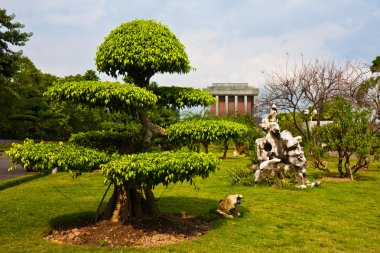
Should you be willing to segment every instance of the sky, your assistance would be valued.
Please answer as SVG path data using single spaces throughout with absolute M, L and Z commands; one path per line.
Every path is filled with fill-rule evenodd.
M 260 88 L 265 84 L 265 77 L 288 63 L 316 59 L 333 60 L 338 63 L 350 60 L 370 65 L 376 56 L 380 56 L 380 0 L 200 0 L 14 0 L 0 0 L 0 8 L 6 9 L 8 14 L 16 14 L 15 20 L 25 25 L 24 31 L 34 33 L 22 50 L 42 72 L 61 76 L 81 74 L 90 69 L 96 70 L 94 59 L 97 48 L 111 31 L 121 24 L 136 19 L 155 19 L 169 27 L 186 48 L 191 64 L 196 70 L 184 75 L 156 74 L 151 80 L 163 86 L 179 86 L 205 88 L 213 83 L 228 82 L 242 82 Z M 116 80 L 101 73 L 101 80 Z

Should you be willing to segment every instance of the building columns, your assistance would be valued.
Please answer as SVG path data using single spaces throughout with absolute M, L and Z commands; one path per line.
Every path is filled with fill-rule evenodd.
M 235 95 L 235 99 L 234 103 L 235 101 L 234 110 L 235 110 L 234 114 L 236 115 L 238 111 L 238 96 Z
M 247 113 L 248 109 L 248 106 L 247 95 L 244 95 L 244 113 Z
M 225 97 L 225 114 L 228 115 L 229 111 L 228 109 L 229 105 L 228 96 L 227 94 Z
M 218 116 L 219 116 L 219 96 L 217 95 L 215 96 L 216 100 L 215 115 Z

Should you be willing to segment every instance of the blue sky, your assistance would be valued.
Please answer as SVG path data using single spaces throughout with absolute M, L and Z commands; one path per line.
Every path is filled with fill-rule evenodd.
M 367 64 L 380 54 L 380 0 L 229 0 L 73 0 L 0 0 L 0 7 L 17 16 L 15 20 L 25 24 L 25 31 L 33 32 L 33 36 L 23 49 L 25 55 L 29 57 L 41 71 L 61 76 L 82 73 L 89 69 L 95 69 L 94 59 L 97 47 L 111 30 L 122 23 L 137 19 L 154 19 L 160 21 L 171 29 L 185 46 L 191 63 L 197 70 L 185 75 L 156 75 L 152 79 L 162 85 L 190 86 L 204 88 L 215 82 L 246 82 L 254 86 L 261 87 L 264 82 L 264 73 L 271 73 L 288 62 L 318 58 L 342 62 L 348 59 Z M 101 74 L 103 81 L 113 79 Z

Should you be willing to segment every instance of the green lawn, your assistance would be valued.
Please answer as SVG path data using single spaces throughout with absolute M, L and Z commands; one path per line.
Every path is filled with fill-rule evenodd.
M 244 158 L 232 158 L 221 161 L 221 169 L 205 180 L 196 180 L 199 191 L 186 184 L 171 185 L 165 190 L 162 186 L 155 190 L 156 197 L 160 198 L 158 203 L 162 212 L 179 213 L 183 212 L 207 217 L 212 220 L 212 230 L 204 236 L 192 241 L 170 246 L 147 249 L 121 248 L 101 248 L 64 245 L 57 245 L 43 239 L 43 235 L 56 225 L 69 223 L 76 217 L 90 215 L 95 211 L 105 189 L 100 172 L 86 174 L 74 180 L 66 172 L 39 178 L 0 191 L 0 252 L 241 252 L 380 252 L 380 246 L 380 171 L 375 163 L 368 172 L 360 172 L 360 181 L 337 182 L 323 181 L 321 187 L 302 190 L 273 188 L 264 185 L 256 186 L 230 185 L 231 179 L 226 170 L 244 166 L 249 162 Z M 222 219 L 213 212 L 219 200 L 226 195 L 239 193 L 245 196 L 239 209 L 243 217 L 231 220 Z M 315 173 L 309 170 L 310 174 Z

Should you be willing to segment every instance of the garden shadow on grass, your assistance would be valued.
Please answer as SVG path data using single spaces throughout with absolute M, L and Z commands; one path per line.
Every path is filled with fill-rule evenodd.
M 161 197 L 158 201 L 159 206 L 162 216 L 173 215 L 180 217 L 180 216 L 187 217 L 196 217 L 207 220 L 214 223 L 214 228 L 223 225 L 224 222 L 215 222 L 222 220 L 229 220 L 217 213 L 216 210 L 219 200 L 206 198 L 175 196 Z M 49 222 L 51 228 L 59 230 L 63 230 L 87 226 L 94 223 L 96 213 L 93 211 L 85 211 L 82 212 L 60 215 L 51 219 Z M 248 209 L 240 205 L 236 207 L 241 214 L 237 219 L 243 218 L 245 214 L 250 212 Z
M 95 211 L 85 211 L 83 212 L 82 212 L 67 214 L 60 215 L 51 219 L 49 222 L 50 227 L 54 229 L 61 230 L 80 227 L 88 225 L 94 223 L 95 213 L 96 215 Z

